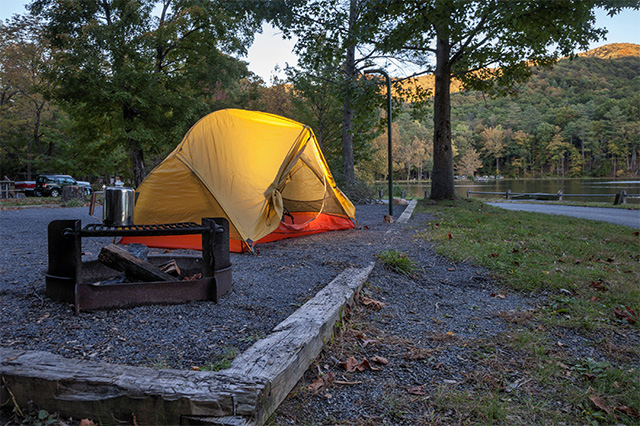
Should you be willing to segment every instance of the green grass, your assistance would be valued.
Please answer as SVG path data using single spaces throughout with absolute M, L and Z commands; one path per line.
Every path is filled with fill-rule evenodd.
M 489 197 L 482 197 L 484 198 L 474 200 L 485 202 L 505 202 L 517 204 L 520 203 L 534 203 L 539 204 L 560 205 L 571 206 L 592 207 L 611 208 L 633 210 L 640 210 L 640 203 L 635 199 L 628 198 L 627 204 L 615 205 L 611 202 L 583 201 L 573 201 L 569 199 L 560 201 L 549 201 L 531 200 L 511 201 L 507 200 L 503 197 L 499 198 Z
M 60 205 L 63 207 L 79 207 L 87 205 L 89 197 L 87 196 L 84 201 L 76 200 L 71 200 L 65 203 L 61 203 L 61 196 L 57 197 L 33 197 L 1 199 L 0 202 L 0 207 L 5 208 L 17 208 L 25 206 Z
M 410 258 L 407 254 L 391 249 L 387 249 L 376 255 L 384 267 L 386 268 L 407 276 L 414 276 L 419 270 L 417 262 Z
M 640 274 L 640 238 L 635 230 L 607 223 L 587 221 L 569 217 L 510 211 L 492 207 L 475 200 L 459 200 L 430 206 L 421 205 L 419 209 L 433 213 L 437 219 L 430 223 L 422 235 L 432 240 L 438 253 L 458 261 L 468 261 L 488 268 L 515 290 L 527 293 L 548 292 L 551 296 L 548 307 L 550 315 L 566 319 L 565 325 L 591 328 L 594 323 L 615 325 L 623 321 L 614 314 L 616 308 L 629 307 L 636 312 L 640 312 L 640 289 L 637 278 Z
M 209 361 L 206 365 L 199 368 L 200 371 L 218 371 L 226 369 L 230 367 L 233 360 L 238 354 L 238 349 L 234 347 L 225 347 L 223 352 L 219 354 L 214 358 Z
M 508 399 L 492 390 L 474 387 L 473 393 L 440 390 L 435 400 L 442 410 L 459 407 L 471 421 L 486 424 L 498 423 L 523 424 L 548 420 L 573 424 L 640 424 L 640 418 L 628 415 L 625 407 L 640 410 L 640 374 L 638 368 L 640 346 L 621 336 L 638 335 L 640 324 L 624 317 L 623 312 L 640 313 L 640 236 L 637 231 L 626 227 L 565 217 L 503 210 L 489 206 L 477 200 L 464 199 L 437 203 L 422 202 L 417 211 L 431 213 L 435 217 L 422 232 L 422 236 L 432 241 L 437 252 L 453 260 L 470 262 L 488 269 L 512 291 L 537 298 L 538 308 L 527 317 L 502 318 L 514 323 L 509 332 L 478 348 L 476 361 L 489 367 L 496 377 L 507 384 L 510 371 L 518 370 L 526 381 L 519 391 L 520 399 Z M 581 357 L 563 350 L 561 341 L 568 329 L 581 335 L 585 344 L 606 361 Z M 611 410 L 609 414 L 592 401 L 594 397 Z M 491 345 L 501 350 L 487 353 L 482 349 Z M 556 401 L 568 409 L 557 409 Z

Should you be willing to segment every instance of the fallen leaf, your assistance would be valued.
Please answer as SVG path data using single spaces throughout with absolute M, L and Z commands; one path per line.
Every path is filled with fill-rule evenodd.
M 324 385 L 322 378 L 317 377 L 314 381 L 307 386 L 307 389 L 311 391 L 316 391 L 323 387 Z
M 640 231 L 637 231 L 633 232 L 633 235 L 636 236 L 640 236 Z
M 447 270 L 453 272 L 451 271 L 456 271 L 456 268 L 447 268 Z
M 335 380 L 335 376 L 333 372 L 328 372 L 322 376 L 325 386 L 329 387 L 333 384 Z
M 371 306 L 372 308 L 380 310 L 385 304 L 385 303 L 376 300 L 363 296 L 361 298 L 361 302 L 366 306 Z
M 626 414 L 627 416 L 636 418 L 640 417 L 640 413 L 632 407 L 631 407 L 624 405 L 620 405 L 616 407 L 615 408 L 615 409 L 622 412 Z
M 200 371 L 200 367 L 196 366 L 192 366 L 191 369 L 193 371 Z
M 416 395 L 426 395 L 426 391 L 424 390 L 423 386 L 414 386 L 416 387 L 411 387 L 407 389 L 407 391 L 409 394 Z
M 79 424 L 79 426 L 96 426 L 96 425 L 92 420 L 86 419 L 82 419 Z
M 490 296 L 493 297 L 501 299 L 505 299 L 506 297 L 505 295 L 501 294 L 491 293 Z
M 624 310 L 619 307 L 615 307 L 614 313 L 615 317 L 621 319 L 625 320 L 630 323 L 633 324 L 637 323 L 639 320 L 638 314 L 630 307 L 624 306 Z
M 491 253 L 489 256 L 493 258 L 496 258 L 500 256 L 496 253 Z
M 359 371 L 361 372 L 367 369 L 374 371 L 380 370 L 379 368 L 371 366 L 368 360 L 365 358 L 359 363 L 355 357 L 350 357 L 347 361 L 338 363 L 348 372 L 352 372 Z
M 590 287 L 603 292 L 608 291 L 608 287 L 604 281 L 595 281 L 590 284 Z
M 359 363 L 355 357 L 351 357 L 346 360 L 347 361 L 341 362 L 340 361 L 339 365 L 344 368 L 347 372 L 354 372 L 359 364 Z
M 446 334 L 446 335 L 451 337 L 455 336 L 455 333 L 451 331 L 447 331 Z
M 589 398 L 597 407 L 604 411 L 608 414 L 610 414 L 611 410 L 598 395 L 591 395 Z
M 372 362 L 377 363 L 383 365 L 387 365 L 389 361 L 386 358 L 378 356 L 374 356 L 371 360 Z
M 368 230 L 371 228 L 369 226 L 365 225 L 363 227 L 364 230 Z
M 448 232 L 447 236 L 448 234 L 448 239 L 453 239 L 453 237 L 451 233 L 452 232 Z
M 307 386 L 308 390 L 312 391 L 316 391 L 324 387 L 329 387 L 333 384 L 335 380 L 335 376 L 333 372 L 328 372 L 321 376 L 316 377 L 312 383 Z
M 367 369 L 369 369 L 373 371 L 378 371 L 381 369 L 380 368 L 372 366 L 366 358 L 363 359 L 363 360 L 358 367 L 357 366 L 358 371 L 363 371 Z

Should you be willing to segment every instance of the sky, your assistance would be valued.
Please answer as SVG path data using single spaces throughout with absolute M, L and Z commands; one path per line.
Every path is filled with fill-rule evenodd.
M 240 58 L 248 62 L 248 68 L 263 79 L 268 85 L 274 76 L 284 77 L 283 70 L 287 64 L 294 66 L 297 62 L 297 58 L 292 52 L 295 42 L 283 39 L 281 32 L 265 23 L 262 34 L 257 34 L 254 42 L 245 58 Z M 608 32 L 606 40 L 601 40 L 592 44 L 590 48 L 598 47 L 610 43 L 631 43 L 640 44 L 640 11 L 626 10 L 613 17 L 608 17 L 604 11 L 598 10 L 596 14 L 597 26 L 606 28 Z M 29 0 L 0 0 L 0 20 L 5 20 L 15 14 L 22 14 L 26 13 L 25 5 L 29 3 Z M 276 67 L 281 68 L 279 72 L 275 71 Z

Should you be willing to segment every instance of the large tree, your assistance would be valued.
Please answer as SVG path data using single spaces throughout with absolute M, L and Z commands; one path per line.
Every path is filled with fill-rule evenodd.
M 16 176 L 24 172 L 27 179 L 32 179 L 32 164 L 41 156 L 51 156 L 54 150 L 54 143 L 44 138 L 45 130 L 55 117 L 55 107 L 43 97 L 39 90 L 46 84 L 41 72 L 41 67 L 52 61 L 45 47 L 40 24 L 34 17 L 15 15 L 4 23 L 0 22 L 0 148 L 2 155 L 0 162 L 3 172 Z
M 67 107 L 75 122 L 91 124 L 113 149 L 124 148 L 130 153 L 134 183 L 139 184 L 146 176 L 145 153 L 161 154 L 180 138 L 185 130 L 205 109 L 205 101 L 225 98 L 226 85 L 246 74 L 246 66 L 230 55 L 244 52 L 259 28 L 260 19 L 253 10 L 263 11 L 260 2 L 208 0 L 34 0 L 30 6 L 31 12 L 44 17 L 56 64 L 50 68 L 49 75 L 56 85 L 52 95 Z
M 431 199 L 455 199 L 451 139 L 451 114 L 450 87 L 452 78 L 460 79 L 464 88 L 479 90 L 494 95 L 506 94 L 532 74 L 532 67 L 552 65 L 559 56 L 572 55 L 577 48 L 586 49 L 589 43 L 604 36 L 606 30 L 595 28 L 595 8 L 599 6 L 608 10 L 611 15 L 623 7 L 639 7 L 637 1 L 565 0 L 544 1 L 464 0 L 375 0 L 378 17 L 383 9 L 388 17 L 383 45 L 389 53 L 402 52 L 424 67 L 425 72 L 435 73 L 434 116 L 434 167 L 432 173 Z
M 368 0 L 285 0 L 286 9 L 290 11 L 289 20 L 278 19 L 277 24 L 287 32 L 291 32 L 297 37 L 296 50 L 299 56 L 299 68 L 289 74 L 291 79 L 299 83 L 305 80 L 303 87 L 310 100 L 320 93 L 324 96 L 335 98 L 341 102 L 341 111 L 340 122 L 334 124 L 341 127 L 341 175 L 347 183 L 353 183 L 355 179 L 355 166 L 358 159 L 363 157 L 363 149 L 358 150 L 368 144 L 377 134 L 371 131 L 377 120 L 376 112 L 380 103 L 379 91 L 375 87 L 375 81 L 360 78 L 364 70 L 375 65 L 374 60 L 381 58 L 381 53 L 371 39 L 375 32 L 370 29 L 379 22 L 376 18 L 372 20 Z M 328 92 L 313 90 L 315 85 L 330 85 L 334 87 Z

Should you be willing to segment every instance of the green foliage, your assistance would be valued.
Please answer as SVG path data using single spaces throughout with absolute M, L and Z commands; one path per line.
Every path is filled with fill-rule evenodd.
M 475 149 L 483 155 L 484 167 L 480 173 L 494 174 L 496 159 L 489 155 L 490 149 L 481 135 L 498 125 L 504 128 L 506 148 L 504 156 L 500 160 L 501 174 L 517 177 L 532 177 L 552 175 L 573 177 L 634 175 L 640 166 L 634 153 L 640 145 L 640 127 L 637 122 L 640 80 L 631 70 L 640 68 L 640 57 L 609 59 L 579 57 L 572 60 L 566 59 L 560 61 L 550 70 L 535 70 L 531 79 L 519 88 L 517 97 L 501 99 L 484 99 L 477 92 L 459 93 L 452 96 L 452 119 L 455 124 L 454 129 L 464 125 L 473 131 L 466 137 Z
M 418 263 L 406 254 L 392 249 L 386 249 L 375 256 L 381 261 L 381 262 L 384 267 L 400 274 L 411 276 L 415 275 L 418 270 Z
M 231 347 L 226 347 L 223 353 L 217 355 L 217 356 L 204 366 L 199 368 L 202 371 L 218 371 L 229 368 L 233 360 L 238 354 L 238 349 Z
M 246 64 L 231 57 L 232 53 L 243 53 L 261 23 L 249 3 L 241 2 L 209 1 L 161 2 L 154 0 L 134 2 L 107 1 L 78 3 L 76 8 L 68 8 L 53 0 L 35 0 L 29 9 L 46 20 L 46 30 L 52 45 L 52 60 L 47 71 L 48 78 L 55 83 L 50 93 L 66 110 L 76 124 L 76 143 L 83 148 L 100 150 L 104 146 L 109 150 L 129 153 L 135 183 L 140 183 L 146 172 L 145 155 L 164 156 L 181 138 L 186 130 L 207 111 L 225 106 L 229 89 L 242 77 L 247 75 Z
M 298 67 L 286 70 L 295 87 L 293 104 L 295 115 L 300 117 L 315 130 L 328 161 L 335 175 L 344 174 L 347 181 L 354 180 L 355 169 L 370 161 L 375 151 L 371 146 L 371 142 L 385 125 L 379 112 L 386 104 L 385 80 L 378 78 L 363 78 L 362 73 L 376 65 L 371 59 L 380 53 L 371 39 L 377 35 L 371 28 L 377 24 L 369 19 L 370 3 L 360 0 L 314 0 L 307 2 L 292 2 L 293 20 L 288 23 L 288 30 L 297 36 L 296 51 L 299 56 Z
M 603 36 L 606 31 L 594 27 L 596 6 L 603 6 L 597 1 L 512 2 L 496 1 L 379 0 L 371 3 L 370 22 L 376 22 L 382 11 L 386 18 L 378 28 L 381 39 L 376 45 L 386 52 L 406 55 L 435 75 L 434 118 L 434 169 L 431 197 L 435 199 L 455 199 L 452 164 L 450 101 L 450 84 L 453 77 L 457 78 L 465 89 L 473 89 L 496 96 L 512 93 L 515 87 L 532 75 L 532 66 L 547 67 L 553 64 L 559 55 L 568 55 Z M 604 7 L 615 12 L 616 8 L 605 2 Z

